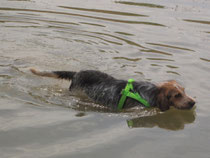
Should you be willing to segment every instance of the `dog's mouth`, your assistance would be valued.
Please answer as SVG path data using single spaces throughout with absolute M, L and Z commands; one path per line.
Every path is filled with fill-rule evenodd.
M 178 106 L 174 105 L 175 108 L 183 110 L 187 110 L 192 109 L 195 105 L 196 101 L 195 103 L 195 100 L 191 100 L 186 103 L 181 105 L 176 105 Z
M 177 109 L 182 110 L 189 110 L 194 108 L 196 106 L 192 105 L 190 105 L 186 106 L 179 107 L 173 106 Z

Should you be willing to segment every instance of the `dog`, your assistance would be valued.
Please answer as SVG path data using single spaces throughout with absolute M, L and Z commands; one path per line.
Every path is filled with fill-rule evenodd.
M 38 71 L 32 68 L 29 70 L 34 74 L 40 76 L 57 78 L 62 79 L 70 80 L 71 82 L 69 89 L 71 91 L 75 89 L 80 90 L 88 96 L 92 100 L 97 103 L 107 107 L 111 109 L 116 110 L 120 99 L 122 95 L 122 91 L 125 87 L 128 82 L 124 80 L 117 79 L 105 73 L 99 71 L 91 70 L 85 70 L 77 72 L 71 71 Z M 162 111 L 168 110 L 172 106 L 178 109 L 191 109 L 195 104 L 195 100 L 191 97 L 186 94 L 184 88 L 174 80 L 168 81 L 156 84 L 146 81 L 137 81 L 139 82 L 134 81 L 132 84 L 134 93 L 136 92 L 149 103 L 150 107 L 158 107 Z M 143 104 L 134 99 L 128 97 L 125 101 L 123 108 L 129 108 L 137 106 L 144 106 Z

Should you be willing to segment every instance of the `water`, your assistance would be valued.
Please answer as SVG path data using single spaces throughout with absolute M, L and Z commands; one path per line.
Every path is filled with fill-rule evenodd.
M 1 0 L 0 5 L 0 153 L 2 158 L 11 157 L 19 158 L 30 157 L 49 157 L 56 158 L 61 157 L 88 158 L 96 157 L 135 158 L 140 157 L 149 158 L 154 157 L 169 158 L 210 158 L 210 127 L 209 123 L 210 115 L 209 83 L 210 73 L 210 2 L 205 0 L 179 0 L 173 1 L 165 0 L 161 1 L 149 0 L 122 1 L 94 0 L 89 1 L 81 0 L 74 1 L 70 0 Z M 154 82 L 158 82 L 171 79 L 175 79 L 185 87 L 188 94 L 196 98 L 196 108 L 188 111 L 182 111 L 174 109 L 161 113 L 156 109 L 136 109 L 119 113 L 113 113 L 91 102 L 85 98 L 74 95 L 68 92 L 69 82 L 35 76 L 28 71 L 32 67 L 42 70 L 70 70 L 77 71 L 83 69 L 91 69 L 103 71 L 121 79 L 133 78 L 137 80 L 146 80 Z

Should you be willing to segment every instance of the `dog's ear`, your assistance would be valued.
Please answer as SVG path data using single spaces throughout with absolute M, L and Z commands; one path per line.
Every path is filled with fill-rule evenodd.
M 156 104 L 157 102 L 157 106 L 161 111 L 165 111 L 169 109 L 170 108 L 169 101 L 169 97 L 171 96 L 167 96 L 166 91 L 166 90 L 162 88 L 159 90 L 159 94 L 157 96 L 157 100 Z

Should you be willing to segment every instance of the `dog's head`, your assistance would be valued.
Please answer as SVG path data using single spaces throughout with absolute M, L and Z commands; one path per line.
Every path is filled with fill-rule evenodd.
M 169 81 L 158 84 L 159 92 L 157 96 L 157 105 L 161 111 L 164 111 L 169 109 L 171 105 L 178 109 L 190 109 L 194 106 L 195 102 L 195 100 L 191 97 L 186 94 L 183 87 L 174 80 L 170 81 Z

